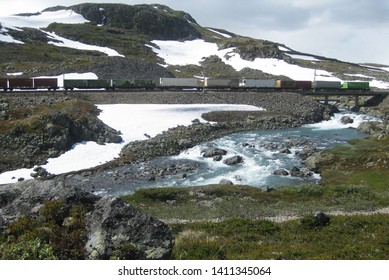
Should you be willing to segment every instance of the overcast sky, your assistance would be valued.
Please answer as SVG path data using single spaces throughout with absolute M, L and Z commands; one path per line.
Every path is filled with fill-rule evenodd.
M 182 10 L 192 15 L 201 26 L 221 28 L 238 34 L 282 43 L 295 50 L 335 58 L 346 61 L 361 63 L 368 62 L 385 64 L 389 65 L 389 0 L 245 0 L 241 1 L 231 0 L 153 0 L 149 1 L 117 0 L 61 0 L 0 0 L 0 15 L 5 15 L 22 12 L 35 12 L 40 11 L 47 7 L 59 5 L 69 6 L 75 4 L 88 2 L 139 4 L 145 3 L 149 4 L 154 3 L 164 4 L 176 10 Z

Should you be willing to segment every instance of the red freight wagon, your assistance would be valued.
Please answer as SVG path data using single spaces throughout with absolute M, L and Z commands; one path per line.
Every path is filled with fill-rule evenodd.
M 312 88 L 312 82 L 310 81 L 295 81 L 296 83 L 296 88 L 299 89 L 308 90 Z
M 29 88 L 33 88 L 33 80 L 28 78 L 11 78 L 13 79 L 9 79 L 9 89 L 18 89 Z
M 7 79 L 0 79 L 0 89 L 6 90 L 8 87 Z
M 58 88 L 58 83 L 56 78 L 34 78 L 33 81 L 33 88 L 42 88 L 50 90 L 52 89 L 55 90 Z

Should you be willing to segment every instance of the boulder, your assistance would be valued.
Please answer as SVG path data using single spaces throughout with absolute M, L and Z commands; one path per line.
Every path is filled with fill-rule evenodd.
M 298 177 L 302 178 L 312 176 L 313 173 L 307 168 L 301 168 L 301 169 L 295 166 L 293 167 L 292 167 L 290 171 L 290 175 L 294 177 Z
M 65 186 L 62 180 L 50 180 L 44 181 L 31 180 L 0 187 L 0 218 L 0 228 L 4 228 L 11 222 L 25 215 L 33 217 L 46 202 L 53 201 L 63 201 L 63 209 L 68 209 L 75 205 L 81 205 L 88 209 L 85 218 L 85 230 L 87 237 L 85 248 L 85 259 L 109 259 L 119 252 L 122 258 L 135 259 L 166 259 L 170 257 L 174 241 L 170 228 L 162 222 L 140 212 L 132 206 L 119 198 L 111 197 L 100 197 L 73 187 Z M 71 221 L 65 215 L 61 224 L 68 225 Z
M 281 150 L 280 153 L 287 154 L 292 154 L 292 152 L 287 148 L 285 148 Z
M 317 225 L 324 226 L 328 225 L 330 222 L 330 217 L 326 214 L 323 212 L 318 212 L 314 215 Z
M 233 185 L 235 184 L 231 181 L 226 179 L 222 179 L 219 183 L 219 185 Z
M 242 156 L 236 155 L 238 156 L 235 156 L 228 158 L 223 161 L 224 164 L 229 165 L 233 165 L 241 163 L 243 163 L 243 161 L 244 161 Z
M 209 158 L 213 157 L 212 158 L 216 156 L 222 156 L 227 154 L 227 151 L 222 149 L 216 148 L 212 148 L 210 149 L 204 150 L 203 153 L 203 157 Z
M 340 121 L 342 124 L 351 124 L 355 121 L 353 119 L 348 116 L 343 116 Z
M 213 157 L 213 161 L 221 161 L 223 157 L 222 155 L 216 155 Z
M 86 219 L 86 227 L 88 231 L 88 240 L 85 247 L 87 259 L 109 259 L 112 254 L 115 250 L 120 250 L 126 246 L 131 245 L 132 249 L 125 258 L 128 259 L 166 259 L 170 256 L 173 244 L 173 238 L 172 233 L 169 227 L 160 221 L 141 213 L 132 206 L 118 198 L 112 197 L 105 197 L 98 200 L 94 206 L 94 210 L 88 213 Z
M 289 172 L 285 169 L 281 168 L 276 170 L 274 172 L 273 170 L 273 175 L 282 176 L 288 176 L 289 174 Z
M 321 165 L 322 166 L 328 164 L 334 161 L 334 155 L 330 153 L 318 152 L 311 155 L 304 160 L 304 165 L 310 170 L 316 172 L 320 172 Z
M 374 121 L 371 121 L 367 122 L 363 122 L 358 126 L 358 130 L 359 130 L 364 133 L 371 134 L 371 135 L 376 134 L 385 133 L 386 131 L 386 124 L 379 122 Z

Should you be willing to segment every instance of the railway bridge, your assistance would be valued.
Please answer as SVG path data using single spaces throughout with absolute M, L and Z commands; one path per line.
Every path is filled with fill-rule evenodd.
M 354 97 L 355 107 L 356 110 L 359 110 L 360 104 L 359 99 L 363 96 L 375 97 L 382 100 L 387 96 L 389 95 L 389 92 L 379 91 L 361 91 L 357 90 L 343 91 L 345 90 L 339 91 L 335 90 L 333 91 L 309 91 L 299 92 L 303 95 L 316 97 L 323 101 L 326 105 L 330 102 L 330 97 Z

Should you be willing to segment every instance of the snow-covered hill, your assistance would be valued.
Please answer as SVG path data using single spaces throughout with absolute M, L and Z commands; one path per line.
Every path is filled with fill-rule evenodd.
M 55 32 L 44 31 L 51 23 L 74 24 L 82 24 L 90 22 L 81 15 L 76 13 L 72 10 L 58 10 L 60 11 L 44 12 L 37 14 L 28 16 L 18 15 L 14 15 L 6 17 L 0 17 L 0 22 L 2 26 L 0 33 L 0 41 L 8 43 L 23 44 L 25 42 L 14 39 L 9 33 L 10 30 L 22 31 L 23 28 L 32 28 L 37 29 L 46 34 L 48 39 L 48 43 L 60 47 L 72 48 L 82 50 L 98 51 L 106 54 L 110 56 L 122 56 L 116 51 L 110 48 L 86 44 L 76 41 L 64 38 L 55 34 Z
M 256 78 L 285 76 L 297 80 L 329 80 L 333 81 L 358 80 L 369 81 L 373 87 L 389 89 L 389 67 L 373 65 L 358 65 L 309 54 L 304 54 L 277 43 L 243 37 L 214 28 L 202 28 L 188 14 L 174 11 L 166 7 L 158 5 L 137 7 L 138 10 L 146 9 L 149 18 L 156 17 L 163 22 L 173 17 L 184 20 L 186 24 L 194 30 L 189 37 L 199 34 L 197 39 L 159 40 L 155 39 L 155 30 L 149 34 L 145 31 L 129 24 L 122 28 L 123 23 L 114 22 L 113 18 L 114 5 L 106 5 L 102 6 L 89 4 L 89 9 L 94 8 L 93 12 L 77 13 L 75 7 L 57 10 L 48 10 L 38 14 L 0 17 L 0 41 L 5 59 L 0 61 L 0 76 L 17 72 L 30 76 L 66 74 L 72 68 L 81 72 L 85 69 L 93 69 L 99 63 L 112 64 L 111 68 L 115 70 L 115 65 L 108 57 L 117 57 L 125 61 L 132 60 L 148 61 L 163 66 L 174 75 L 191 76 L 203 72 L 208 76 L 227 76 Z M 33 62 L 20 64 L 17 59 L 9 55 L 17 52 L 27 61 Z M 204 60 L 217 57 L 219 65 L 210 67 Z M 42 44 L 40 50 L 32 52 L 29 47 L 31 43 Z M 35 65 L 38 57 L 44 57 L 40 68 Z M 57 67 L 57 61 L 62 61 L 63 67 Z M 169 23 L 165 29 L 176 28 Z M 101 23 L 96 18 L 106 18 Z M 85 51 L 80 53 L 75 53 L 71 50 Z M 224 73 L 226 67 L 232 71 Z M 138 72 L 150 70 L 139 69 Z M 51 74 L 47 68 L 53 69 Z

